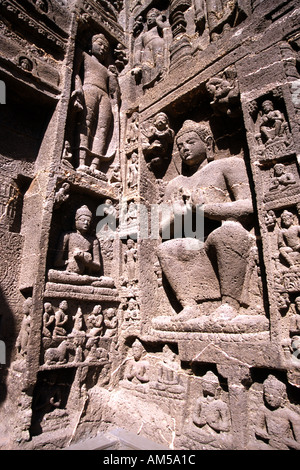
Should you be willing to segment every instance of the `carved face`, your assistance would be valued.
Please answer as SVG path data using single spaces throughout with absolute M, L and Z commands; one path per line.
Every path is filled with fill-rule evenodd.
M 93 308 L 93 312 L 92 313 L 96 315 L 100 314 L 102 310 L 102 309 L 101 305 L 97 305 Z
M 274 110 L 274 107 L 272 102 L 268 100 L 267 100 L 262 103 L 262 108 L 265 113 L 267 113 Z
M 68 305 L 67 301 L 62 301 L 59 306 L 60 309 L 64 311 L 66 311 L 68 309 Z
M 108 308 L 110 309 L 107 309 L 106 313 L 106 317 L 110 319 L 114 317 L 115 313 L 115 310 L 112 308 Z
M 45 303 L 44 306 L 45 312 L 48 313 L 52 312 L 52 307 L 51 303 Z
M 32 306 L 32 302 L 30 298 L 28 298 L 23 304 L 23 309 L 22 307 L 23 313 L 23 314 L 27 315 L 31 313 L 30 312 Z
M 103 60 L 106 56 L 107 55 L 108 47 L 106 42 L 101 36 L 97 36 L 92 42 L 92 54 L 98 58 L 99 60 Z
M 275 213 L 271 210 L 265 214 L 265 222 L 267 226 L 271 228 L 275 226 L 276 222 L 276 217 Z
M 293 223 L 293 214 L 285 210 L 281 216 L 281 222 L 283 227 L 290 227 Z
M 282 391 L 273 387 L 268 387 L 268 388 L 264 390 L 264 396 L 265 400 L 270 407 L 274 409 L 276 409 L 280 407 L 282 403 L 283 400 L 282 395 Z
M 290 303 L 289 297 L 287 293 L 284 293 L 280 296 L 279 296 L 277 304 L 279 309 L 284 309 L 288 307 Z
M 158 12 L 154 10 L 150 10 L 147 15 L 146 18 L 147 25 L 152 27 L 156 25 L 156 19 L 158 15 Z
M 163 130 L 167 128 L 168 124 L 168 117 L 161 113 L 157 115 L 155 121 L 154 120 L 155 127 L 159 130 Z
M 182 159 L 186 164 L 190 166 L 194 166 L 201 163 L 205 160 L 206 156 L 206 146 L 197 133 L 193 131 L 190 131 L 182 135 L 177 138 L 177 145 L 180 155 Z
M 86 233 L 89 231 L 91 223 L 91 218 L 87 215 L 82 215 L 76 219 L 76 229 L 81 233 Z
M 134 358 L 136 361 L 140 360 L 143 354 L 143 349 L 142 345 L 137 344 L 133 344 L 132 349 L 132 354 Z
M 132 239 L 128 239 L 127 244 L 128 248 L 134 248 L 135 243 L 134 242 Z
M 134 310 L 136 307 L 136 301 L 134 299 L 130 299 L 128 302 L 128 309 L 130 310 Z
M 213 372 L 209 371 L 205 375 L 202 380 L 202 386 L 203 394 L 206 396 L 216 396 L 217 391 L 221 388 L 220 387 L 219 381 L 217 377 Z
M 274 173 L 276 176 L 280 176 L 284 174 L 285 168 L 285 166 L 281 164 L 278 164 L 274 166 Z

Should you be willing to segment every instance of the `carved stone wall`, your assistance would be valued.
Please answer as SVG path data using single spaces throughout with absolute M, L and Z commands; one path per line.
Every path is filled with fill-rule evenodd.
M 7 356 L 0 359 L 0 449 L 61 449 L 82 438 L 122 427 L 171 449 L 213 450 L 218 449 L 300 449 L 300 205 L 299 190 L 300 120 L 300 10 L 297 0 L 176 0 L 116 1 L 94 0 L 0 0 L 0 80 L 5 84 L 6 104 L 1 104 L 2 120 L 0 146 L 1 174 L 0 204 L 1 282 L 0 338 Z

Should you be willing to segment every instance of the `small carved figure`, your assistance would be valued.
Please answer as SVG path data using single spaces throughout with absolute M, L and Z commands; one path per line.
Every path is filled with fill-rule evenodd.
M 137 338 L 132 345 L 132 351 L 133 359 L 129 360 L 128 363 L 125 375 L 125 378 L 129 381 L 136 383 L 141 383 L 143 384 L 149 382 L 148 369 L 149 371 L 149 363 L 146 359 L 142 359 L 145 350 L 141 342 Z
M 205 375 L 202 380 L 202 384 L 203 396 L 197 400 L 193 417 L 193 421 L 195 425 L 203 429 L 203 436 L 205 436 L 205 441 L 215 439 L 217 434 L 223 432 L 225 433 L 230 431 L 231 421 L 228 405 L 220 398 L 222 390 L 217 376 L 213 372 L 209 371 Z
M 272 210 L 270 210 L 266 212 L 264 218 L 266 226 L 268 230 L 273 230 L 275 226 L 277 221 L 276 218 L 275 212 Z
M 137 205 L 138 204 L 133 201 L 131 201 L 128 206 L 128 210 L 126 214 L 126 221 L 128 225 L 130 225 L 137 222 L 137 212 L 138 210 Z
M 280 254 L 285 262 L 291 267 L 299 265 L 300 261 L 300 226 L 295 224 L 294 223 L 294 217 L 293 213 L 285 209 L 281 215 L 281 229 L 278 236 L 278 245 Z
M 71 334 L 73 335 L 77 333 L 82 333 L 83 323 L 83 314 L 80 306 L 79 306 L 76 313 L 72 318 L 74 321 L 72 332 Z
M 104 203 L 100 206 L 103 211 L 100 215 L 104 216 L 97 225 L 97 238 L 105 241 L 109 241 L 114 239 L 117 228 L 118 210 L 114 205 L 112 199 L 106 199 Z M 106 252 L 108 254 L 107 250 L 110 251 L 111 249 L 108 244 L 107 248 L 102 243 L 102 253 Z
M 101 305 L 96 305 L 93 309 L 92 313 L 88 316 L 87 321 L 90 328 L 89 332 L 88 330 L 88 335 L 91 336 L 99 336 L 102 334 L 103 330 L 103 318 L 102 309 Z
M 127 184 L 128 188 L 133 189 L 137 188 L 138 182 L 138 161 L 137 154 L 134 152 L 131 157 L 129 161 L 128 169 L 128 173 Z
M 270 191 L 280 189 L 278 188 L 283 188 L 283 189 L 288 186 L 296 183 L 296 180 L 294 174 L 290 172 L 286 171 L 286 168 L 284 164 L 279 163 L 274 165 L 274 176 L 271 181 L 269 189 Z
M 137 143 L 138 142 L 139 132 L 139 116 L 138 112 L 133 112 L 130 118 L 126 135 L 126 141 L 128 145 L 133 145 Z
M 284 292 L 280 293 L 279 293 L 277 297 L 277 306 L 279 310 L 279 311 L 283 313 L 287 311 L 289 307 L 291 302 L 290 301 L 288 293 Z
M 66 300 L 64 300 L 59 304 L 59 308 L 55 313 L 55 325 L 53 333 L 53 337 L 60 336 L 64 336 L 66 335 L 66 331 L 64 327 L 68 320 L 68 314 L 66 313 L 68 309 L 68 304 Z
M 279 110 L 275 110 L 272 100 L 265 100 L 261 106 L 263 113 L 260 124 L 260 131 L 262 136 L 262 140 L 266 142 L 273 140 L 277 137 L 281 136 L 286 132 L 287 124 L 285 120 L 284 116 Z
M 28 297 L 23 304 L 23 317 L 19 334 L 16 341 L 16 347 L 18 352 L 24 357 L 27 353 L 29 340 L 31 328 L 32 316 L 32 307 L 33 305 L 31 297 Z
M 243 289 L 243 294 L 241 298 L 241 303 L 246 307 L 250 307 L 252 303 L 252 308 L 256 311 L 260 312 L 262 308 L 260 304 L 262 300 L 263 296 L 263 288 L 258 248 L 255 243 L 254 246 L 250 248 L 247 266 Z
M 123 70 L 128 61 L 126 54 L 126 50 L 124 46 L 120 43 L 119 42 L 114 50 L 115 63 L 118 70 L 119 71 Z
M 59 190 L 56 192 L 55 197 L 55 202 L 56 208 L 60 207 L 62 203 L 69 199 L 70 184 L 68 182 L 64 182 Z
M 49 338 L 51 338 L 52 334 L 52 332 L 49 327 L 53 325 L 55 321 L 55 317 L 52 305 L 50 302 L 45 302 L 47 303 L 44 303 L 43 325 L 43 336 Z
M 151 165 L 159 163 L 163 160 L 170 158 L 173 143 L 174 139 L 174 132 L 169 126 L 169 120 L 166 114 L 160 111 L 154 118 L 153 123 L 149 126 L 144 125 L 143 134 L 144 137 L 143 142 L 143 151 L 146 157 L 147 161 L 151 161 Z
M 73 342 L 72 349 L 75 349 L 74 360 L 72 360 L 76 363 L 81 362 L 84 360 L 83 347 L 85 340 L 85 334 L 83 331 L 74 329 L 73 330 L 70 336 L 71 337 Z
M 146 31 L 141 34 L 137 45 L 138 52 L 136 58 L 136 64 L 132 71 L 132 73 L 136 78 L 138 80 L 142 79 L 143 88 L 145 89 L 150 87 L 163 76 L 165 69 L 165 49 L 166 45 L 163 35 L 163 30 L 166 26 L 166 22 L 160 11 L 153 7 L 146 15 L 146 21 L 147 27 Z
M 258 422 L 255 432 L 256 437 L 265 442 L 269 448 L 280 450 L 290 450 L 288 449 L 300 450 L 300 427 L 299 414 L 287 408 L 285 404 L 286 398 L 286 387 L 284 383 L 280 381 L 273 375 L 269 375 L 264 382 L 263 387 L 264 399 L 267 406 L 260 410 Z
M 114 166 L 112 175 L 110 179 L 110 183 L 117 187 L 121 187 L 121 173 L 120 164 L 118 163 Z
M 67 166 L 72 169 L 73 169 L 72 161 L 73 157 L 72 148 L 69 141 L 67 139 L 65 142 L 63 151 L 62 156 L 62 162 Z
M 128 205 L 124 203 L 124 208 L 120 212 L 120 231 L 125 233 L 122 238 L 129 236 L 136 239 L 137 233 L 139 220 L 138 219 L 138 204 L 132 200 Z
M 103 208 L 104 214 L 107 217 L 111 217 L 114 221 L 117 217 L 117 209 L 115 208 L 111 199 L 106 199 L 104 205 L 105 203 L 105 207 Z
M 172 393 L 180 393 L 184 391 L 184 387 L 180 383 L 180 378 L 179 374 L 180 368 L 179 364 L 176 361 L 176 354 L 166 345 L 163 349 L 163 360 L 159 363 L 158 374 L 157 382 L 155 383 L 155 387 L 160 390 L 167 390 Z
M 45 351 L 44 357 L 44 361 L 46 365 L 50 365 L 57 364 L 57 365 L 66 363 L 67 361 L 67 353 L 69 346 L 70 348 L 70 342 L 67 340 L 63 340 L 57 348 L 50 348 Z
M 140 319 L 140 312 L 138 306 L 137 300 L 134 298 L 130 298 L 128 301 L 127 309 L 124 314 L 124 318 L 125 322 L 130 324 L 135 321 Z
M 26 57 L 20 57 L 19 62 L 20 67 L 24 70 L 28 72 L 31 72 L 33 69 L 33 64 L 31 60 Z
M 133 25 L 133 34 L 135 37 L 139 35 L 143 30 L 144 26 L 143 22 L 143 18 L 140 14 L 135 20 L 135 21 Z
M 210 103 L 211 106 L 217 116 L 224 114 L 229 116 L 234 117 L 240 112 L 239 103 L 239 90 L 235 80 L 230 81 L 225 77 L 213 77 L 207 82 L 206 87 L 212 99 Z
M 126 265 L 126 269 L 128 283 L 136 280 L 136 271 L 137 253 L 137 249 L 136 249 L 134 240 L 128 238 L 127 243 L 127 249 L 124 254 L 124 258 Z
M 108 308 L 104 313 L 104 322 L 106 330 L 104 336 L 104 337 L 108 337 L 110 338 L 115 336 L 117 331 L 118 323 L 118 319 L 116 314 L 116 310 L 113 308 Z
M 154 272 L 156 276 L 157 282 L 157 287 L 161 287 L 163 286 L 162 271 L 161 266 L 158 260 L 154 264 Z
M 84 205 L 76 211 L 75 222 L 76 231 L 64 233 L 59 242 L 56 259 L 54 263 L 55 267 L 66 268 L 66 271 L 79 274 L 86 274 L 99 273 L 101 267 L 100 260 L 100 245 L 97 237 L 89 233 L 91 228 L 92 214 L 88 207 Z
M 88 167 L 92 171 L 97 173 L 101 161 L 109 159 L 113 156 L 107 154 L 110 132 L 113 124 L 112 101 L 119 101 L 119 91 L 115 75 L 105 67 L 104 63 L 109 50 L 109 43 L 103 34 L 98 34 L 93 36 L 92 41 L 92 50 L 91 55 L 84 52 L 82 56 L 82 62 L 78 65 L 83 67 L 83 71 L 84 75 L 82 81 L 79 72 L 76 76 L 75 89 L 72 94 L 75 105 L 79 111 L 83 110 L 84 115 L 82 121 L 80 133 L 80 141 L 79 170 L 86 170 Z

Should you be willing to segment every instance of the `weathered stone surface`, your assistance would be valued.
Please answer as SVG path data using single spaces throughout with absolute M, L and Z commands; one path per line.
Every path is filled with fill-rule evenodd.
M 300 449 L 300 158 L 300 9 L 297 0 L 178 0 L 148 1 L 122 0 L 4 0 L 0 2 L 0 101 L 1 105 L 0 274 L 0 449 L 112 449 L 195 450 Z

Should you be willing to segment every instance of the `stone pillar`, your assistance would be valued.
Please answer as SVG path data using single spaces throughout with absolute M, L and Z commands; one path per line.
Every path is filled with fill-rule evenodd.
M 184 16 L 184 12 L 191 6 L 191 0 L 172 0 L 170 7 L 170 22 L 172 31 L 173 39 L 172 43 L 170 47 L 170 59 L 171 67 L 183 60 L 185 60 L 191 55 L 191 51 L 192 47 L 188 37 L 186 34 L 186 26 L 187 24 Z

